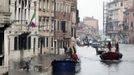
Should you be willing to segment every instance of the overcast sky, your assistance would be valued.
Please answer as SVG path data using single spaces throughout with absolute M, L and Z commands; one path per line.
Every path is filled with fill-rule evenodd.
M 109 1 L 107 0 L 78 0 L 78 6 L 79 12 L 80 20 L 84 20 L 82 19 L 87 16 L 91 17 L 94 16 L 94 18 L 98 19 L 99 21 L 99 29 L 102 29 L 103 27 L 102 22 L 103 24 L 102 20 L 103 22 L 103 1 Z

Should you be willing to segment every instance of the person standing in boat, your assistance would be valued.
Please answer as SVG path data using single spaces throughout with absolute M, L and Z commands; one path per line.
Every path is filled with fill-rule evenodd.
M 115 45 L 116 50 L 115 51 L 115 52 L 119 52 L 119 46 L 118 41 Z
M 110 52 L 112 47 L 112 46 L 110 41 L 109 41 L 107 46 L 109 50 Z

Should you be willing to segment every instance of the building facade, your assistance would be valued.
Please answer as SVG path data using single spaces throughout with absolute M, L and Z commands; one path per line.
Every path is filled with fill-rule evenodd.
M 39 20 L 38 18 L 39 24 L 39 50 L 41 54 L 48 52 L 50 53 L 54 53 L 54 28 L 55 20 L 54 16 L 55 10 L 55 0 L 39 0 L 39 9 L 38 7 L 39 13 Z
M 71 39 L 72 37 L 76 37 L 76 26 L 78 22 L 78 15 L 77 4 L 77 0 L 57 0 L 56 2 L 55 17 L 55 29 L 54 38 L 55 38 L 54 40 L 56 52 L 57 53 L 59 54 L 61 49 L 62 50 L 64 49 L 62 48 L 66 45 L 69 47 L 71 43 Z
M 124 14 L 124 24 L 123 29 L 125 36 L 125 43 L 128 43 L 133 44 L 134 42 L 134 33 L 133 35 L 134 31 L 134 7 L 131 8 L 126 10 Z
M 5 34 L 6 32 L 7 27 L 11 26 L 10 25 L 10 17 L 11 13 L 9 11 L 9 6 L 10 2 L 9 4 L 8 0 L 4 0 L 0 2 L 0 74 L 2 74 L 8 71 L 8 53 L 7 44 L 5 43 L 9 42 L 5 39 L 7 38 L 6 35 L 8 34 Z
M 99 31 L 98 20 L 92 17 L 85 17 L 83 20 L 84 24 L 88 26 L 86 27 L 90 27 L 88 28 L 92 29 L 92 33 L 94 36 L 98 36 L 99 35 Z
M 64 52 L 63 49 L 63 47 L 65 44 L 69 46 L 70 42 L 69 44 L 70 39 L 76 35 L 75 32 L 76 34 L 75 30 L 76 31 L 75 27 L 77 24 L 77 18 L 78 14 L 76 13 L 78 13 L 77 6 L 77 0 L 39 0 L 39 37 L 40 35 L 39 42 L 39 47 L 40 45 L 39 49 L 40 53 L 47 53 L 47 52 L 51 53 L 60 54 Z
M 133 0 L 113 0 L 107 3 L 106 4 L 106 14 L 105 12 L 106 16 L 105 18 L 106 20 L 106 24 L 105 29 L 106 27 L 105 32 L 106 30 L 106 35 L 110 37 L 112 40 L 116 40 L 120 42 L 123 42 L 124 38 L 124 35 L 120 33 L 123 31 L 123 21 L 124 13 L 126 10 L 127 9 L 132 7 L 134 2 Z
M 6 70 L 11 69 L 15 66 L 12 65 L 17 61 L 17 62 L 29 57 L 37 56 L 38 54 L 51 53 L 59 54 L 63 54 L 64 51 L 63 46 L 66 45 L 70 46 L 71 39 L 72 37 L 76 37 L 76 26 L 78 22 L 78 19 L 77 0 L 4 0 L 2 4 L 2 1 L 0 5 L 1 6 L 0 11 L 0 36 L 0 49 L 1 47 L 0 54 L 0 70 L 2 67 L 2 70 L 1 69 L 0 74 L 3 70 L 4 72 L 3 68 L 4 66 Z M 10 64 L 10 68 L 9 66 Z

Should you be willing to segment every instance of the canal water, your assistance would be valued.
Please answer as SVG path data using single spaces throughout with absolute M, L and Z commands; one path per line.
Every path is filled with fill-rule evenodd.
M 119 61 L 109 62 L 111 61 L 107 62 L 102 62 L 99 57 L 99 55 L 96 55 L 95 50 L 95 49 L 89 46 L 90 47 L 84 46 L 86 47 L 78 47 L 77 45 L 76 49 L 77 47 L 77 53 L 81 60 L 81 71 L 75 75 L 134 75 L 134 45 L 129 45 L 121 44 L 119 45 L 120 47 L 120 52 L 123 54 L 123 58 Z

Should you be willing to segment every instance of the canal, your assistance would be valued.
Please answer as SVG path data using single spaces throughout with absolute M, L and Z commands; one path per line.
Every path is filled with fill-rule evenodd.
M 123 58 L 119 61 L 109 62 L 111 61 L 107 62 L 102 62 L 99 57 L 99 55 L 96 55 L 95 50 L 95 49 L 89 46 L 90 47 L 84 46 L 86 47 L 80 47 L 76 46 L 77 50 L 77 53 L 81 60 L 81 71 L 75 75 L 134 75 L 134 70 L 133 72 L 134 68 L 134 45 L 127 45 L 121 44 L 119 45 L 120 47 L 120 51 L 123 55 Z

